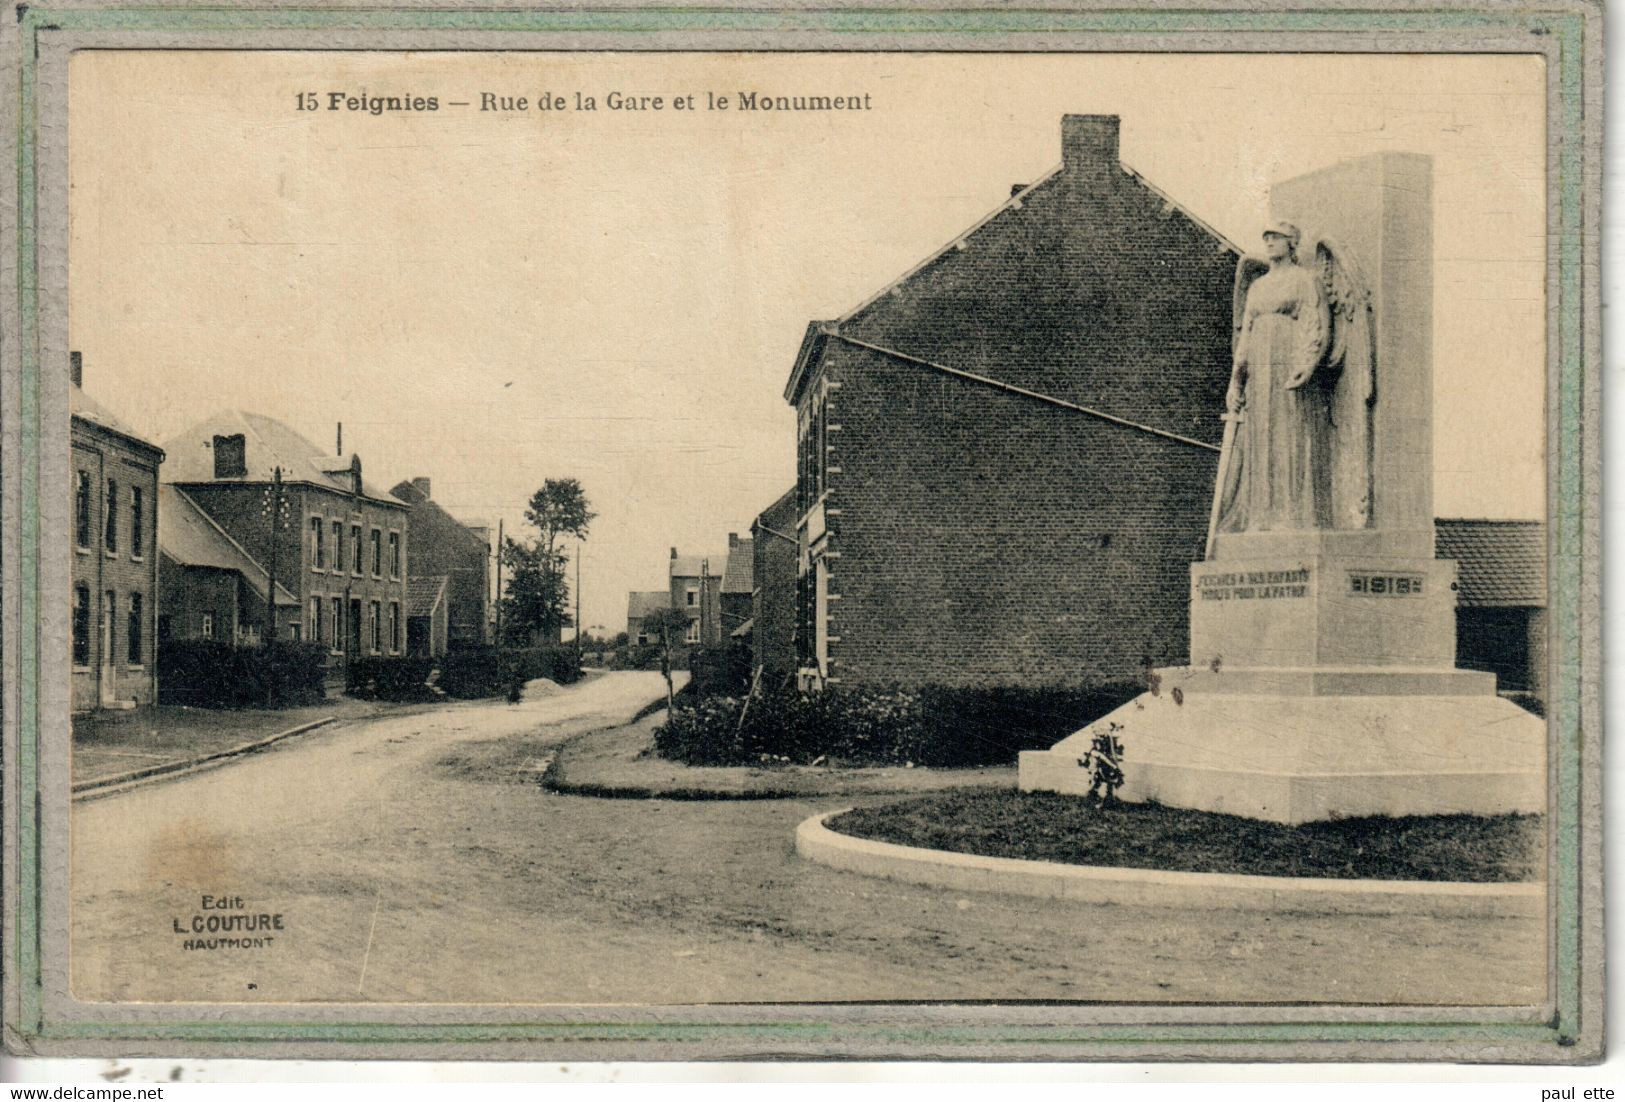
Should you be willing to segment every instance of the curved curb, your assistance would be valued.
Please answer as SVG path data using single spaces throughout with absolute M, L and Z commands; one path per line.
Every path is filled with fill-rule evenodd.
M 254 753 L 282 741 L 334 723 L 338 717 L 327 716 L 272 735 L 265 738 L 194 758 L 163 763 L 120 774 L 77 782 L 71 786 L 71 797 L 75 800 L 108 794 L 114 789 L 121 789 L 139 782 L 162 779 L 227 759 Z
M 1546 883 L 1487 883 L 1297 878 L 1059 864 L 1043 861 L 981 856 L 874 841 L 834 832 L 824 822 L 851 809 L 841 809 L 808 818 L 796 826 L 795 847 L 801 857 L 837 869 L 918 884 L 961 890 L 988 891 L 1085 903 L 1345 915 L 1358 914 L 1539 918 L 1546 914 Z

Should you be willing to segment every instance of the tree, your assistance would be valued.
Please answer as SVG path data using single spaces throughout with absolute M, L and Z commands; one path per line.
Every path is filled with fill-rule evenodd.
M 502 552 L 504 562 L 511 572 L 504 601 L 504 630 L 511 640 L 555 640 L 564 626 L 574 623 L 569 611 L 570 597 L 564 541 L 568 538 L 584 539 L 595 516 L 577 478 L 548 479 L 529 501 L 525 514 L 526 520 L 538 530 L 536 536 L 529 541 L 507 540 Z
M 686 613 L 673 607 L 654 610 L 646 615 L 643 622 L 643 632 L 658 639 L 661 653 L 661 670 L 666 682 L 668 701 L 668 713 L 674 706 L 674 692 L 672 672 L 673 660 L 677 650 L 686 637 L 690 621 Z

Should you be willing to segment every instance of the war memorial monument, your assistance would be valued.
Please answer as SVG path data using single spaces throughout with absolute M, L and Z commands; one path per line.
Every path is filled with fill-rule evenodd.
M 1096 733 L 1108 729 L 1122 743 L 1122 798 L 1291 823 L 1369 815 L 1544 811 L 1548 757 L 1545 722 L 1497 695 L 1494 674 L 1455 668 L 1455 562 L 1434 558 L 1432 348 L 1432 163 L 1426 155 L 1383 153 L 1343 162 L 1272 186 L 1263 260 L 1244 256 L 1236 277 L 1234 365 L 1206 556 L 1191 566 L 1189 666 L 1152 671 L 1148 692 L 1048 750 L 1021 754 L 1021 789 L 1086 794 L 1093 780 L 1084 762 Z

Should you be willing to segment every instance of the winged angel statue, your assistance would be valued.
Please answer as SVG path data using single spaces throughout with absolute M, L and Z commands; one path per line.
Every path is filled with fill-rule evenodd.
M 1299 263 L 1299 230 L 1288 222 L 1271 225 L 1263 235 L 1267 260 L 1243 256 L 1234 283 L 1233 374 L 1227 398 L 1227 421 L 1210 532 L 1224 532 L 1357 529 L 1368 527 L 1372 513 L 1372 410 L 1376 400 L 1375 345 L 1370 289 L 1354 259 L 1330 240 L 1318 239 L 1302 250 L 1310 263 Z

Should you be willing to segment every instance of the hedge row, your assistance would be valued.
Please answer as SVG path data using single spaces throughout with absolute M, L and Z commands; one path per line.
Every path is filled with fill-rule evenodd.
M 280 642 L 252 647 L 236 647 L 218 640 L 165 640 L 157 649 L 158 694 L 160 703 L 212 708 L 289 707 L 318 702 L 324 698 L 326 650 L 321 644 Z
M 573 648 L 561 647 L 516 648 L 472 647 L 452 649 L 439 658 L 411 657 L 353 658 L 347 669 L 347 693 L 361 697 L 400 701 L 431 699 L 442 694 L 461 699 L 486 698 L 511 694 L 516 686 L 533 679 L 547 678 L 562 684 L 580 679 L 580 667 Z
M 682 700 L 655 734 L 655 750 L 663 757 L 693 765 L 740 765 L 774 761 L 806 764 L 822 759 L 865 764 L 910 764 L 931 767 L 961 767 L 1013 763 L 1021 750 L 1046 748 L 1132 699 L 1144 688 L 1137 682 L 1118 682 L 1076 687 L 1024 688 L 1013 687 L 833 688 L 805 695 L 789 689 L 761 691 L 745 706 L 745 697 L 714 695 Z

